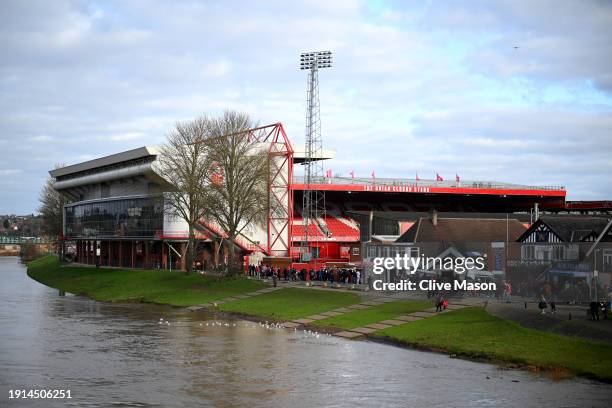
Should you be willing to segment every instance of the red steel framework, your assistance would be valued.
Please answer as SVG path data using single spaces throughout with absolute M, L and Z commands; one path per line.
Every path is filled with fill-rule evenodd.
M 268 183 L 269 197 L 269 206 L 267 221 L 268 226 L 267 233 L 267 255 L 274 256 L 290 256 L 291 242 L 291 227 L 293 220 L 293 192 L 291 185 L 293 178 L 293 157 L 294 151 L 290 141 L 281 123 L 270 124 L 248 130 L 248 141 L 256 143 L 267 144 L 271 169 Z

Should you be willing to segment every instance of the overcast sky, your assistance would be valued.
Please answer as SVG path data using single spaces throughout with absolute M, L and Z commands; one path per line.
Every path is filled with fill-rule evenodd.
M 569 200 L 612 199 L 612 2 L 608 1 L 377 1 L 162 1 L 46 1 L 2 0 L 0 8 L 0 213 L 30 213 L 37 210 L 39 189 L 55 163 L 71 164 L 137 147 L 161 143 L 174 123 L 206 113 L 216 114 L 228 108 L 247 112 L 261 124 L 282 122 L 295 145 L 304 143 L 306 73 L 299 70 L 299 52 L 315 50 L 333 50 L 334 67 L 320 72 L 321 111 L 324 147 L 336 150 L 338 157 L 325 166 L 337 173 L 369 176 L 375 169 L 377 177 L 433 178 L 436 172 L 451 180 L 457 172 L 463 179 L 566 186 Z

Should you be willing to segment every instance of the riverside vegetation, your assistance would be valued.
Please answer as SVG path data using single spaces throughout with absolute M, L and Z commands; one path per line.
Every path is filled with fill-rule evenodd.
M 526 328 L 512 322 L 490 315 L 482 308 L 473 307 L 444 313 L 437 316 L 384 329 L 371 334 L 371 338 L 424 349 L 447 352 L 460 357 L 548 370 L 559 370 L 612 383 L 612 343 L 598 342 Z M 185 307 L 210 302 L 258 290 L 268 286 L 259 281 L 242 278 L 228 278 L 220 279 L 210 276 L 155 270 L 139 270 L 81 267 L 62 267 L 55 256 L 46 256 L 28 264 L 28 275 L 41 283 L 67 292 L 86 296 L 101 301 L 145 302 Z M 297 319 L 359 303 L 362 297 L 355 293 L 297 288 L 285 288 L 272 292 L 224 303 L 217 307 L 222 311 L 280 321 Z M 383 304 L 314 322 L 319 329 L 350 329 L 431 307 L 428 301 L 398 301 Z

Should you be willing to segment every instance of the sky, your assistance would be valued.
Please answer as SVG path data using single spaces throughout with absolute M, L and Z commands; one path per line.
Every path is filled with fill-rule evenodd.
M 281 122 L 295 145 L 304 144 L 307 74 L 299 69 L 299 54 L 306 51 L 332 50 L 334 67 L 319 71 L 323 148 L 336 150 L 336 158 L 325 164 L 335 174 L 369 177 L 374 170 L 377 177 L 435 178 L 436 172 L 447 179 L 486 180 L 515 183 L 566 186 L 568 200 L 612 199 L 612 2 L 583 0 L 467 1 L 359 1 L 355 0 L 273 1 L 44 1 L 4 0 L 0 2 L 0 214 L 37 212 L 39 192 L 55 163 L 71 164 L 142 146 L 161 144 L 177 121 L 190 120 L 203 114 L 216 115 L 227 109 L 247 112 L 259 125 Z

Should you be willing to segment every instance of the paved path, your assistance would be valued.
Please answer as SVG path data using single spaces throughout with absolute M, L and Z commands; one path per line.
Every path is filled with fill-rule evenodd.
M 394 296 L 366 296 L 362 302 L 333 310 L 282 323 L 285 328 L 296 328 L 307 325 L 315 321 L 337 316 L 390 302 L 405 300 Z M 363 327 L 359 327 L 349 330 L 336 332 L 334 335 L 350 339 L 356 338 L 373 332 L 409 322 L 426 318 L 437 315 L 434 307 L 427 309 L 369 324 Z M 212 308 L 225 303 L 268 293 L 288 287 L 301 285 L 291 283 L 285 285 L 274 287 L 269 287 L 252 292 L 236 295 L 207 303 L 187 307 L 186 309 L 190 311 L 198 311 Z M 476 303 L 481 304 L 483 301 L 471 300 L 461 300 L 449 304 L 449 310 L 454 310 L 474 305 Z M 322 287 L 314 287 L 310 286 L 309 289 L 343 291 L 348 291 L 348 289 L 334 289 Z
M 587 339 L 612 342 L 612 320 L 604 321 L 592 321 L 587 319 L 585 306 L 558 305 L 556 315 L 549 312 L 544 315 L 540 314 L 536 304 L 527 302 L 527 309 L 523 301 L 509 304 L 494 299 L 472 298 L 450 299 L 448 310 L 456 310 L 471 306 L 483 306 L 486 302 L 486 310 L 491 314 L 507 320 L 513 321 L 523 326 L 564 335 L 583 337 Z M 284 327 L 295 328 L 309 324 L 315 321 L 342 315 L 353 311 L 365 309 L 388 302 L 406 300 L 403 296 L 391 295 L 375 292 L 361 292 L 362 302 L 348 306 L 283 323 Z M 376 331 L 437 315 L 434 307 L 424 310 L 398 316 L 353 329 L 336 332 L 334 335 L 350 339 L 358 338 Z M 347 288 L 333 288 L 317 286 L 306 287 L 303 282 L 285 282 L 275 288 L 271 286 L 252 292 L 237 295 L 185 308 L 191 311 L 196 311 L 213 308 L 224 303 L 244 299 L 289 287 L 298 287 L 319 290 L 343 291 L 355 293 Z
M 587 306 L 557 305 L 557 314 L 551 314 L 548 308 L 545 315 L 541 315 L 536 303 L 527 303 L 527 309 L 524 302 L 514 302 L 510 304 L 494 300 L 490 300 L 487 306 L 486 310 L 491 314 L 507 320 L 514 321 L 522 326 L 555 333 L 565 335 L 582 337 L 588 339 L 612 342 L 612 320 L 608 320 L 592 321 L 587 319 Z
M 334 335 L 350 339 L 354 339 L 371 333 L 391 327 L 415 321 L 424 319 L 438 315 L 435 307 L 415 312 L 374 323 L 368 325 L 334 333 Z M 463 299 L 465 300 L 453 301 L 453 303 L 449 303 L 448 310 L 456 310 L 472 306 L 482 305 L 483 302 L 475 299 Z
M 282 289 L 282 287 L 266 287 L 268 288 L 261 289 L 257 291 L 236 295 L 207 303 L 191 306 L 186 308 L 187 310 L 192 311 L 199 311 L 204 309 L 208 309 L 228 302 L 244 299 Z

